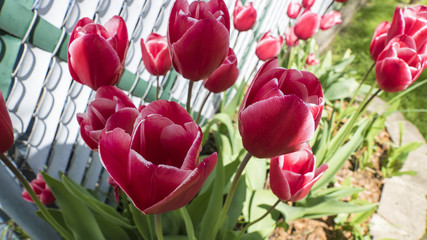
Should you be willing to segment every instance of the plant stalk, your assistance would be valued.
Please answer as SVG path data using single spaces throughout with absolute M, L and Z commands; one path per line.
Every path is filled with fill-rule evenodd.
M 239 30 L 238 33 L 236 37 L 236 40 L 233 46 L 233 52 L 237 44 L 239 36 L 241 32 Z
M 159 81 L 159 76 L 156 76 L 157 85 L 156 90 L 156 100 L 159 100 L 159 90 L 160 86 Z
M 349 105 L 352 105 L 355 100 L 356 96 L 357 97 L 359 90 L 360 92 L 361 87 L 367 79 L 371 71 L 372 71 L 376 64 L 376 62 L 374 62 L 364 76 L 362 80 L 358 86 L 358 87 L 355 92 L 349 103 Z
M 191 115 L 191 99 L 193 84 L 194 82 L 190 80 L 189 81 L 188 93 L 187 98 L 186 109 L 189 114 Z
M 192 222 L 192 221 L 185 206 L 181 208 L 180 207 L 179 211 L 184 221 L 186 229 L 188 239 L 191 240 L 197 240 L 195 236 L 194 229 Z
M 197 123 L 201 115 L 201 113 L 207 101 L 207 100 L 211 94 L 212 93 L 210 90 L 209 92 L 206 96 L 203 101 L 200 109 L 196 118 L 195 122 Z
M 154 217 L 155 223 L 155 227 L 157 238 L 157 240 L 161 240 L 165 239 L 163 237 L 162 229 L 161 214 L 155 214 Z

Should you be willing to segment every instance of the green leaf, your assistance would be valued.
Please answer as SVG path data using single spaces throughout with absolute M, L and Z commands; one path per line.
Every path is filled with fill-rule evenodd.
M 245 86 L 246 88 L 246 82 L 244 78 L 242 81 L 236 90 L 238 90 L 237 91 L 232 99 L 227 105 L 221 112 L 227 115 L 228 115 L 229 119 L 233 119 L 243 98 L 244 94 Z
M 104 216 L 96 213 L 94 213 L 94 216 L 106 240 L 118 240 L 116 239 L 124 240 L 128 240 L 130 239 L 128 235 L 124 229 L 119 225 L 114 223 Z
M 316 191 L 317 192 L 313 192 L 313 195 L 316 197 L 320 197 L 320 196 L 328 198 L 332 198 L 339 199 L 356 194 L 361 192 L 365 190 L 366 189 L 361 188 L 347 187 L 336 187 L 332 188 L 328 188 Z
M 87 240 L 98 239 L 105 239 L 93 215 L 83 202 L 73 194 L 67 190 L 67 188 L 61 182 L 56 180 L 48 175 L 44 173 L 42 173 L 44 179 L 48 185 L 55 197 L 59 206 L 61 208 L 66 225 L 72 232 L 76 240 L 77 239 L 82 240 L 89 239 Z
M 261 159 L 254 157 L 252 157 L 250 161 L 248 163 L 245 169 L 246 173 L 246 183 L 250 190 L 259 190 L 264 189 L 267 172 L 267 164 L 265 159 Z
M 129 207 L 131 213 L 135 224 L 138 231 L 143 238 L 145 240 L 154 240 L 154 227 L 153 229 L 154 224 L 154 220 L 153 215 L 146 215 L 144 214 L 140 211 L 132 204 L 130 204 Z
M 244 178 L 241 178 L 238 184 L 234 195 L 228 212 L 228 216 L 227 229 L 232 229 L 236 226 L 237 222 L 238 219 L 242 212 L 243 208 L 243 204 L 246 200 L 246 191 L 247 187 L 246 186 L 246 182 Z
M 58 223 L 65 227 L 66 227 L 66 224 L 63 217 L 62 211 L 59 209 L 47 208 L 47 210 Z M 44 216 L 39 209 L 38 211 L 37 209 L 36 213 L 38 216 L 45 220 L 46 220 Z

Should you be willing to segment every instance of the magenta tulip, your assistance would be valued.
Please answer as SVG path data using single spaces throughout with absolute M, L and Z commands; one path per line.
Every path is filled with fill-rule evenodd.
M 108 131 L 112 130 L 118 126 L 130 134 L 133 129 L 133 124 L 139 113 L 138 111 L 132 102 L 123 91 L 115 87 L 109 86 L 99 88 L 95 96 L 95 98 L 89 105 L 86 113 L 77 113 L 77 119 L 80 125 L 80 132 L 83 139 L 92 150 L 98 149 L 98 144 L 103 130 Z
M 316 57 L 314 53 L 310 53 L 307 58 L 306 60 L 306 64 L 311 66 L 319 64 L 320 62 Z
M 319 16 L 315 13 L 310 11 L 305 11 L 298 20 L 296 24 L 295 23 L 295 28 L 294 30 L 295 34 L 299 39 L 306 40 L 310 38 L 318 31 L 320 24 L 320 20 Z
M 172 9 L 169 21 L 167 37 L 172 63 L 176 71 L 186 78 L 193 81 L 198 81 L 209 77 L 211 73 L 221 65 L 227 55 L 229 46 L 229 36 L 230 24 L 229 13 L 226 5 L 223 0 L 211 0 L 207 3 L 203 1 L 194 1 L 189 5 L 187 0 L 177 0 Z
M 293 26 L 291 27 L 290 27 L 285 35 L 285 39 L 287 47 L 288 46 L 297 46 L 299 44 L 299 40 L 297 36 L 295 34 L 294 29 L 295 27 Z
M 315 1 L 316 0 L 302 0 L 302 6 L 307 9 L 309 9 L 314 5 Z
M 12 124 L 4 99 L 2 92 L 0 90 L 0 131 L 2 136 L 0 138 L 0 154 L 4 153 L 12 147 L 14 140 L 13 128 Z
M 37 178 L 30 182 L 30 185 L 33 190 L 43 205 L 48 205 L 52 203 L 56 200 L 50 189 L 44 180 L 41 174 L 39 173 L 38 172 L 37 177 Z M 23 199 L 29 202 L 34 202 L 27 191 L 24 189 L 22 193 L 22 195 Z
M 320 29 L 322 30 L 326 30 L 342 22 L 342 16 L 340 12 L 334 11 L 332 11 L 328 13 L 323 15 L 320 22 Z
M 166 36 L 162 36 L 155 33 L 151 33 L 147 38 L 145 43 L 143 38 L 140 43 L 141 45 L 142 57 L 144 64 L 146 68 L 149 73 L 155 76 L 159 76 L 164 75 L 168 72 L 172 65 L 169 53 L 167 40 Z
M 276 57 L 280 52 L 281 48 L 283 44 L 283 37 L 281 36 L 275 37 L 272 35 L 270 30 L 264 34 L 260 39 L 257 44 L 256 48 L 256 52 L 255 52 L 258 58 L 263 61 L 267 60 L 273 57 Z
M 237 59 L 235 53 L 230 47 L 228 54 L 224 61 L 219 68 L 214 71 L 209 78 L 204 80 L 203 84 L 205 88 L 214 93 L 219 93 L 224 91 L 231 87 L 236 81 L 239 74 L 239 71 L 237 67 Z
M 234 21 L 233 21 L 235 29 L 241 32 L 246 31 L 252 28 L 256 21 L 257 17 L 257 12 L 253 5 L 251 1 L 243 6 L 240 0 L 236 0 L 235 6 L 233 14 Z
M 281 200 L 294 202 L 300 200 L 306 196 L 315 182 L 319 180 L 328 167 L 327 164 L 323 164 L 318 168 L 316 170 L 316 159 L 311 150 L 310 146 L 307 143 L 304 148 L 299 151 L 275 157 L 271 159 L 270 168 L 270 186 L 273 193 Z
M 181 208 L 192 200 L 216 165 L 217 157 L 216 152 L 199 163 L 199 154 L 201 150 L 202 132 L 199 126 L 194 122 L 189 114 L 178 103 L 159 100 L 151 103 L 142 110 L 135 123 L 135 130 L 130 134 L 119 128 L 106 132 L 101 139 L 99 151 L 103 164 L 114 180 L 129 197 L 137 208 L 145 214 L 156 214 Z
M 298 3 L 294 2 L 290 2 L 287 9 L 287 13 L 288 17 L 292 19 L 296 19 L 298 16 L 301 10 L 301 5 Z
M 321 85 L 316 76 L 309 72 L 278 67 L 278 59 L 274 58 L 265 63 L 257 73 L 246 94 L 240 107 L 239 114 L 239 129 L 245 149 L 254 156 L 260 158 L 268 158 L 291 152 L 298 151 L 311 139 L 320 120 L 324 104 L 323 93 Z
M 99 24 L 95 24 L 90 18 L 84 18 L 78 21 L 71 34 L 68 47 L 68 65 L 70 73 L 74 80 L 82 84 L 86 85 L 95 90 L 102 86 L 115 85 L 119 80 L 124 70 L 124 65 L 128 47 L 128 35 L 126 25 L 123 19 L 118 16 L 114 16 L 103 26 Z
M 370 46 L 370 53 L 371 57 L 375 62 L 377 59 L 379 54 L 383 51 L 386 44 L 386 42 L 387 34 L 390 28 L 390 23 L 386 21 L 384 21 L 378 25 L 374 33 Z
M 416 42 L 411 36 L 405 35 L 399 35 L 390 41 L 383 52 L 378 57 L 376 67 L 376 78 L 380 88 L 388 92 L 396 92 L 404 90 L 410 85 L 415 82 L 426 66 L 425 67 L 427 52 L 427 47 L 425 43 L 423 49 L 417 50 Z

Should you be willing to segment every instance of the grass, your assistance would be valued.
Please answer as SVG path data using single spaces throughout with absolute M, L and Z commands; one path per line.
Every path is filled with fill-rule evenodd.
M 405 6 L 405 1 L 387 0 L 370 0 L 365 7 L 358 10 L 350 24 L 345 27 L 335 38 L 331 44 L 331 49 L 334 54 L 334 58 L 339 59 L 349 47 L 357 57 L 351 67 L 356 73 L 356 79 L 361 79 L 373 62 L 370 57 L 369 52 L 369 48 L 372 36 L 378 24 L 383 21 L 392 21 L 395 6 Z M 400 108 L 404 116 L 410 121 L 415 124 L 426 140 L 427 138 L 427 112 L 424 110 L 427 109 L 427 84 L 420 87 L 403 97 Z M 397 93 L 385 93 L 380 96 L 386 100 L 392 98 Z M 375 79 L 375 74 L 373 70 L 368 78 L 368 82 L 374 83 Z M 424 71 L 417 81 L 420 81 L 427 78 L 427 71 Z M 427 5 L 427 0 L 422 0 L 418 3 Z

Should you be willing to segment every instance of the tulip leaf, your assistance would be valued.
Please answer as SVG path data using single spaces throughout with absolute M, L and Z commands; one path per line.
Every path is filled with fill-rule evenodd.
M 219 113 L 214 116 L 210 122 L 203 127 L 203 144 L 205 144 L 209 137 L 210 131 L 215 125 L 213 124 L 217 124 L 220 123 L 221 125 L 223 124 L 226 128 L 228 132 L 227 136 L 228 136 L 231 143 L 233 142 L 233 139 L 231 137 L 234 133 L 235 132 L 234 127 L 231 120 L 227 115 L 223 113 Z
M 246 179 L 249 189 L 254 190 L 259 190 L 264 189 L 267 172 L 266 167 L 267 169 L 267 164 L 265 159 L 261 159 L 253 157 L 252 157 L 250 161 L 248 163 L 245 169 L 246 173 Z
M 131 229 L 135 227 L 130 224 L 129 220 L 121 216 L 115 209 L 108 205 L 103 203 L 95 198 L 84 188 L 66 176 L 64 175 L 61 177 L 65 187 L 72 193 L 87 205 L 90 209 L 99 214 L 109 219 L 119 225 L 126 228 Z
M 56 221 L 62 226 L 66 227 L 66 224 L 63 217 L 62 211 L 59 209 L 47 208 L 47 210 Z M 38 211 L 37 209 L 36 213 L 38 216 L 45 220 L 46 220 L 44 216 L 39 209 Z M 68 234 L 71 235 L 71 234 L 72 233 Z
M 130 238 L 126 232 L 120 225 L 116 224 L 106 217 L 96 213 L 94 213 L 94 216 L 106 240 L 114 240 L 118 239 L 123 240 L 129 240 Z
M 361 192 L 365 190 L 363 188 L 345 187 L 341 186 L 341 187 L 328 188 L 313 192 L 313 195 L 315 195 L 315 197 L 321 197 L 319 196 L 330 198 L 340 199 L 345 197 L 353 195 Z
M 44 173 L 42 173 L 44 179 L 48 185 L 55 197 L 62 211 L 64 219 L 66 225 L 71 231 L 76 239 L 82 240 L 89 239 L 87 240 L 96 239 L 105 239 L 96 221 L 94 216 L 84 203 L 72 193 L 68 191 L 64 184 L 57 180 Z
M 154 220 L 153 215 L 146 215 L 144 214 L 140 211 L 132 204 L 130 204 L 129 207 L 131 213 L 135 224 L 138 231 L 145 240 L 154 240 L 154 232 L 153 228 L 154 224 Z
M 247 187 L 246 184 L 246 180 L 242 177 L 241 177 L 238 184 L 228 212 L 228 216 L 227 229 L 233 229 L 235 226 L 239 217 L 241 214 L 243 207 L 243 203 L 245 202 L 246 198 L 246 191 Z
M 227 105 L 221 112 L 227 115 L 228 115 L 229 119 L 233 119 L 243 99 L 244 95 L 244 91 L 247 84 L 246 83 L 245 79 L 243 79 L 239 86 L 238 86 L 236 90 L 237 90 L 235 94 L 231 100 Z M 226 99 L 223 100 L 226 101 Z

